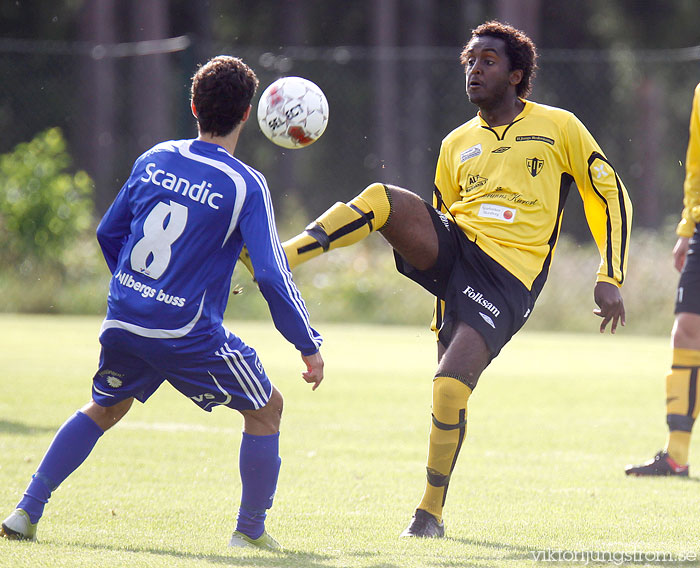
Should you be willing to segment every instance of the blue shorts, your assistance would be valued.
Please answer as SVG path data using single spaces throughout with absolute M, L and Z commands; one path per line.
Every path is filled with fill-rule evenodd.
M 132 397 L 144 403 L 165 380 L 204 410 L 209 411 L 215 406 L 221 405 L 240 410 L 256 410 L 266 405 L 272 392 L 272 386 L 255 351 L 236 336 L 223 328 L 212 334 L 174 339 L 159 339 L 145 338 L 120 329 L 108 329 L 100 335 L 101 350 L 99 368 L 93 379 L 92 397 L 97 404 L 108 407 Z

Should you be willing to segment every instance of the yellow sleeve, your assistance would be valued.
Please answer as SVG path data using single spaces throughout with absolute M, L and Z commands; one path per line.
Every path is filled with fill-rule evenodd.
M 444 204 L 447 208 L 460 199 L 460 188 L 457 180 L 457 176 L 451 165 L 449 146 L 443 141 L 437 163 L 435 177 L 435 187 L 441 196 Z M 436 193 L 433 196 L 433 205 L 436 209 L 441 210 L 446 213 L 447 212 L 443 206 L 441 209 Z
M 601 256 L 601 261 L 597 275 L 597 281 L 609 282 L 621 286 L 625 278 L 628 256 L 632 217 L 632 207 L 627 190 L 613 167 L 607 159 L 593 137 L 578 119 L 572 115 L 566 126 L 566 135 L 568 143 L 569 162 L 574 180 L 582 197 L 586 219 Z
M 693 235 L 696 223 L 700 220 L 700 83 L 695 89 L 691 113 L 689 129 L 689 140 L 686 157 L 686 173 L 684 185 L 684 207 L 681 220 L 676 231 L 679 236 L 688 237 Z

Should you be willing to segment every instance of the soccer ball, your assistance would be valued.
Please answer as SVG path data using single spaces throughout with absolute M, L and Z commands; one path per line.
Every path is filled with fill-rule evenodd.
M 282 147 L 293 149 L 308 146 L 318 139 L 326 129 L 329 115 L 329 107 L 325 95 L 317 85 L 306 79 L 299 77 L 284 77 L 275 81 L 265 89 L 260 98 L 257 111 L 258 120 L 261 130 L 269 140 Z

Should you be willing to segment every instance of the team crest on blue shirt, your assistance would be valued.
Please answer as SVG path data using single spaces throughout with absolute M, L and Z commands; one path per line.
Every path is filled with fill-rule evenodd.
M 540 173 L 542 169 L 544 164 L 544 160 L 534 157 L 536 158 L 526 158 L 526 165 L 529 172 L 532 177 L 536 176 Z

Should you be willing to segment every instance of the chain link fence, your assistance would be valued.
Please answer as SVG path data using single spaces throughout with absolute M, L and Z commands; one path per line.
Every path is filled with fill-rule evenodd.
M 247 126 L 240 148 L 240 156 L 265 173 L 283 214 L 288 200 L 313 215 L 325 209 L 329 202 L 348 199 L 374 179 L 406 186 L 429 199 L 436 159 L 442 137 L 476 113 L 464 94 L 463 71 L 458 61 L 459 48 L 304 47 L 271 51 L 263 48 L 225 45 L 195 45 L 188 37 L 110 45 L 0 39 L 0 78 L 3 94 L 0 100 L 0 153 L 50 127 L 61 126 L 70 141 L 77 168 L 85 168 L 97 183 L 97 213 L 105 209 L 126 177 L 136 156 L 161 139 L 195 136 L 196 132 L 188 103 L 189 80 L 198 62 L 221 52 L 242 56 L 258 73 L 263 88 L 281 75 L 302 75 L 319 84 L 328 97 L 331 109 L 329 126 L 321 141 L 304 150 L 283 150 L 268 143 L 254 123 Z M 583 120 L 618 169 L 635 202 L 637 226 L 658 228 L 680 212 L 684 161 L 692 89 L 700 80 L 700 46 L 680 50 L 640 51 L 542 50 L 532 99 L 571 110 Z M 579 211 L 565 227 L 578 237 L 585 236 Z
M 303 150 L 285 150 L 270 143 L 253 122 L 244 129 L 238 156 L 266 174 L 277 208 L 279 229 L 283 239 L 296 233 L 304 223 L 336 201 L 346 201 L 374 180 L 404 185 L 430 200 L 434 169 L 442 137 L 476 114 L 465 96 L 463 70 L 458 60 L 460 48 L 315 47 L 272 49 L 262 47 L 204 44 L 185 36 L 166 40 L 107 45 L 0 39 L 0 132 L 0 154 L 51 126 L 61 127 L 69 141 L 75 167 L 86 170 L 96 182 L 96 215 L 105 210 L 127 177 L 134 159 L 151 145 L 163 139 L 196 136 L 196 127 L 189 108 L 189 83 L 198 63 L 222 52 L 242 57 L 257 71 L 263 89 L 281 75 L 301 75 L 319 84 L 330 103 L 330 122 L 320 141 Z M 656 230 L 667 241 L 659 246 L 665 250 L 673 245 L 672 229 L 682 208 L 682 187 L 692 89 L 700 80 L 700 46 L 677 50 L 641 51 L 542 50 L 532 100 L 572 110 L 587 126 L 620 173 L 635 204 L 635 227 Z M 576 191 L 570 194 L 563 231 L 575 243 L 591 243 Z M 662 282 L 667 311 L 675 281 L 665 270 L 653 276 Z M 567 264 L 566 272 L 579 272 Z

